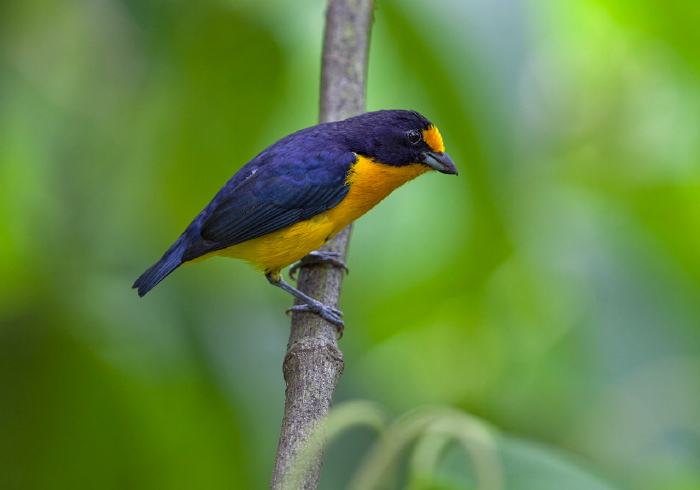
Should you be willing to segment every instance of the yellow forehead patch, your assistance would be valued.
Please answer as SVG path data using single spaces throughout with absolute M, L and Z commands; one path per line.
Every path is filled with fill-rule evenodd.
M 434 152 L 444 152 L 445 149 L 442 137 L 436 126 L 432 125 L 427 129 L 423 130 L 423 139 Z

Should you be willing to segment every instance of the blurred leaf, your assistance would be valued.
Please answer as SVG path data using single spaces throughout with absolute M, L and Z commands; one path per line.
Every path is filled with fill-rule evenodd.
M 368 451 L 348 487 L 369 490 L 373 489 L 404 488 L 413 490 L 464 489 L 493 490 L 544 490 L 553 489 L 610 490 L 616 488 L 605 482 L 592 471 L 589 463 L 584 464 L 561 452 L 536 443 L 513 437 L 498 434 L 484 422 L 466 413 L 442 407 L 423 407 L 401 416 L 382 431 L 373 447 Z M 329 421 L 330 427 L 337 427 L 340 422 L 346 430 L 351 426 L 339 420 L 349 420 L 349 412 L 357 410 L 353 425 L 368 424 L 375 426 L 377 407 L 365 402 L 348 402 L 338 406 L 337 412 L 332 413 Z M 337 429 L 329 433 L 331 446 L 338 435 Z M 409 460 L 407 466 L 399 465 L 404 456 Z
M 501 437 L 498 442 L 502 454 L 505 471 L 506 489 L 511 490 L 611 490 L 618 487 L 613 486 L 602 479 L 591 469 L 590 464 L 581 463 L 570 456 L 551 448 L 533 442 L 511 437 Z

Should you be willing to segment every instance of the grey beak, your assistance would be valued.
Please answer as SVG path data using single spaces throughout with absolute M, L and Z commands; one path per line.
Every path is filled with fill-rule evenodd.
M 422 164 L 423 163 L 442 173 L 458 175 L 458 172 L 456 166 L 447 153 L 441 152 L 427 152 L 423 154 Z

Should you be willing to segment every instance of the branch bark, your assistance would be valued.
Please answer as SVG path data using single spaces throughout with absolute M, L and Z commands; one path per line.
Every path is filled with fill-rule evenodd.
M 336 327 L 313 314 L 294 312 L 292 320 L 291 331 L 283 366 L 284 378 L 287 384 L 285 407 L 271 486 L 273 490 L 288 489 L 314 489 L 318 487 L 325 443 L 325 421 L 330 411 L 333 396 L 344 367 L 343 356 L 336 343 Z M 367 60 L 373 5 L 372 0 L 329 0 L 327 8 L 321 79 L 320 122 L 344 119 L 365 112 L 365 87 Z M 343 271 L 334 267 L 316 265 L 302 268 L 299 272 L 298 289 L 330 306 L 338 307 Z M 351 224 L 324 246 L 323 250 L 338 252 L 345 261 L 351 230 Z

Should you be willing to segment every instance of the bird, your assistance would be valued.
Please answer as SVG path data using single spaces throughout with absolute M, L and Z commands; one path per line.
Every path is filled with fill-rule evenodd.
M 158 261 L 143 273 L 132 285 L 142 297 L 181 265 L 200 261 L 216 256 L 242 259 L 264 274 L 269 283 L 290 293 L 303 303 L 286 310 L 313 312 L 343 330 L 342 312 L 308 296 L 284 281 L 280 271 L 306 257 L 312 262 L 328 262 L 347 269 L 341 261 L 330 253 L 316 251 L 350 223 L 362 216 L 400 186 L 425 173 L 432 171 L 457 175 L 457 168 L 446 152 L 441 134 L 435 125 L 415 110 L 379 110 L 332 122 L 327 122 L 300 130 L 277 141 L 240 168 L 225 184 Z

